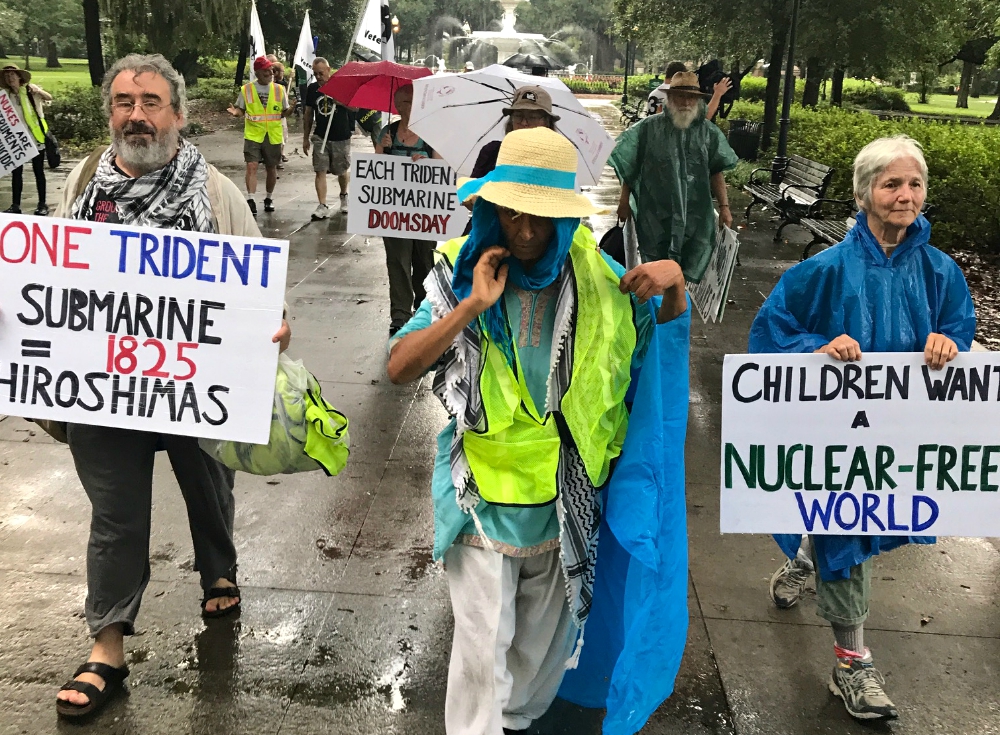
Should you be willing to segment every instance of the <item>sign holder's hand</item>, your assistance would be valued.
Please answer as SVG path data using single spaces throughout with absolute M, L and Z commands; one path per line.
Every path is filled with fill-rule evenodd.
M 619 289 L 621 293 L 631 292 L 635 294 L 640 303 L 644 303 L 654 296 L 663 294 L 669 289 L 679 286 L 683 289 L 684 279 L 680 265 L 673 260 L 658 260 L 641 264 L 625 274 L 620 280 Z
M 815 350 L 815 353 L 819 353 L 826 354 L 837 360 L 851 362 L 860 360 L 862 356 L 861 349 L 859 343 L 848 335 L 842 334 L 826 345 Z
M 925 346 L 924 355 L 926 364 L 933 370 L 939 370 L 943 368 L 947 362 L 951 361 L 958 355 L 958 349 L 956 343 L 945 335 L 938 333 L 930 333 Z
M 288 321 L 283 318 L 281 327 L 277 333 L 272 338 L 272 343 L 277 343 L 280 345 L 279 349 L 279 353 L 285 352 L 289 346 L 292 333 Z

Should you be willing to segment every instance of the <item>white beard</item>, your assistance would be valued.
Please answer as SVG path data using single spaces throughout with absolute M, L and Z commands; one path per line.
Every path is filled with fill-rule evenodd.
M 697 105 L 687 110 L 680 110 L 668 102 L 667 109 L 674 126 L 679 129 L 684 130 L 690 127 L 700 114 L 700 106 Z
M 129 169 L 138 172 L 140 176 L 162 168 L 168 164 L 177 153 L 179 142 L 179 132 L 174 126 L 158 132 L 148 144 L 142 139 L 130 140 L 123 132 L 111 125 L 112 146 L 116 154 Z

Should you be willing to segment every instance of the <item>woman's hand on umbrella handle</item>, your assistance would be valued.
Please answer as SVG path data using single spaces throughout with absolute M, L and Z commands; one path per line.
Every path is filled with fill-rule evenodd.
M 392 139 L 391 134 L 387 132 L 381 137 L 380 144 L 384 150 L 391 148 L 392 144 Z
M 420 152 L 412 154 L 411 159 L 414 162 L 429 158 L 426 154 L 421 152 Z

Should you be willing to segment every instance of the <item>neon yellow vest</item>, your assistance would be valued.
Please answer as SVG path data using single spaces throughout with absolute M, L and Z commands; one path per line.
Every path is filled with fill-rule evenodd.
M 40 120 L 37 112 L 28 95 L 26 85 L 21 85 L 18 96 L 25 122 L 37 143 L 44 143 L 45 137 L 48 127 L 43 116 Z
M 569 387 L 557 410 L 578 450 L 591 483 L 597 488 L 607 480 L 611 461 L 620 453 L 629 418 L 623 402 L 630 382 L 630 364 L 637 340 L 630 297 L 618 292 L 619 279 L 599 254 L 591 231 L 581 226 L 576 232 L 570 251 L 577 288 L 576 322 L 574 332 L 573 370 Z M 561 442 L 557 417 L 550 411 L 540 415 L 525 384 L 515 343 L 514 348 L 517 369 L 515 374 L 497 345 L 481 330 L 482 365 L 480 387 L 486 420 L 483 432 L 465 431 L 462 444 L 482 499 L 498 505 L 535 506 L 551 503 L 557 496 L 556 476 Z M 453 264 L 466 238 L 460 238 L 444 243 L 439 250 Z
M 260 100 L 253 82 L 243 85 L 241 92 L 244 98 L 245 108 L 245 126 L 244 135 L 245 139 L 258 143 L 263 142 L 266 135 L 271 144 L 278 145 L 283 143 L 283 133 L 281 124 L 283 103 L 283 87 L 272 82 L 269 87 L 268 102 L 266 108 Z

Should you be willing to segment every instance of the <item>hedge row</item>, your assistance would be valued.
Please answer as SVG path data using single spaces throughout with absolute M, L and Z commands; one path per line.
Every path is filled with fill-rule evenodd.
M 873 115 L 834 108 L 807 109 L 792 109 L 789 151 L 833 167 L 835 172 L 830 195 L 837 198 L 851 198 L 853 160 L 862 147 L 876 138 L 900 134 L 909 135 L 922 144 L 929 169 L 928 200 L 935 204 L 933 244 L 944 249 L 972 248 L 993 254 L 1000 254 L 1000 165 L 1000 128 L 983 125 L 967 125 L 918 119 L 882 120 Z M 763 105 L 741 101 L 735 104 L 729 119 L 763 120 Z
M 902 111 L 910 111 L 904 91 L 890 86 L 879 85 L 862 80 L 844 79 L 843 100 L 846 105 L 875 110 Z M 745 77 L 741 84 L 741 100 L 749 102 L 764 102 L 767 80 L 762 77 Z M 796 104 L 801 105 L 806 80 L 797 78 L 794 99 Z M 829 82 L 827 91 L 829 95 Z

